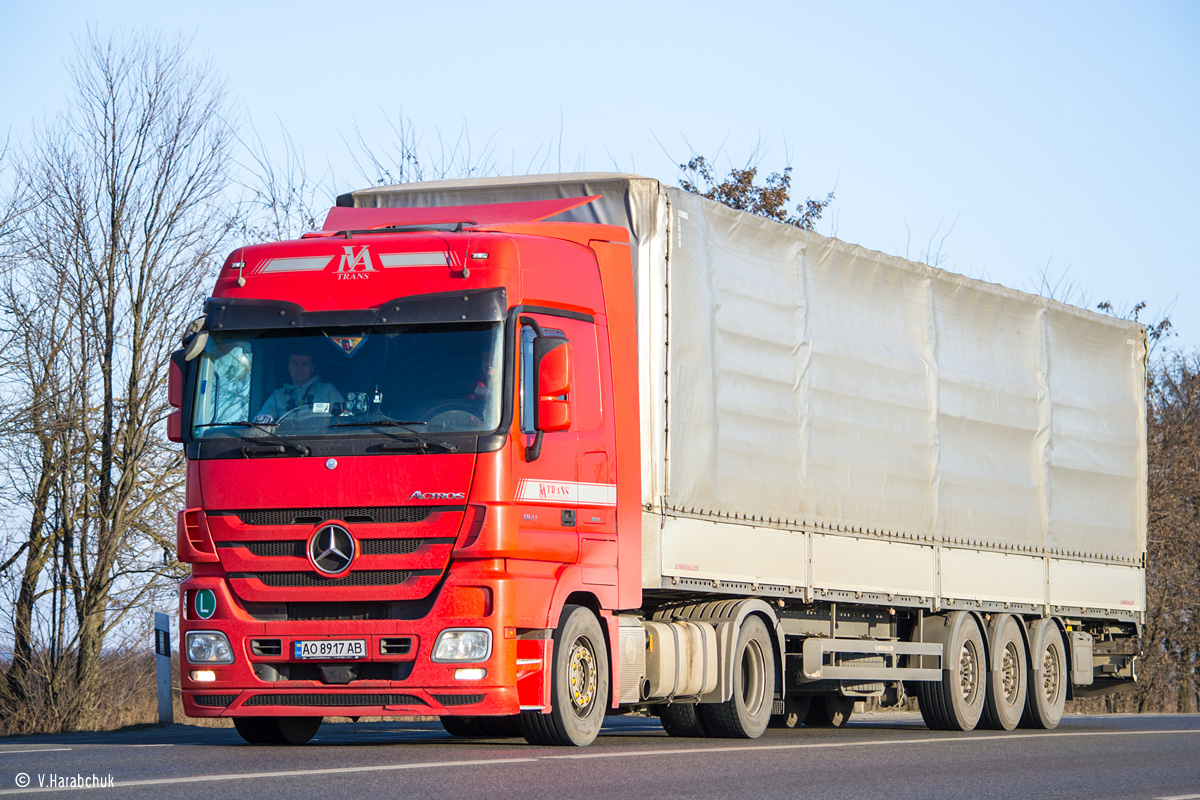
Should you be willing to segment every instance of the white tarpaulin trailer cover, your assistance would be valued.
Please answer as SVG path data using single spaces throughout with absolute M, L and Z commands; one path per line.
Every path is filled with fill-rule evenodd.
M 644 586 L 769 588 L 818 596 L 850 591 L 927 602 L 970 600 L 1130 612 L 1144 610 L 1143 568 L 1146 536 L 1145 333 L 1141 326 L 870 250 L 741 212 L 643 177 L 611 174 L 572 174 L 422 183 L 363 190 L 338 201 L 364 207 L 454 205 L 604 195 L 555 219 L 620 225 L 631 230 L 638 304 L 643 454 Z

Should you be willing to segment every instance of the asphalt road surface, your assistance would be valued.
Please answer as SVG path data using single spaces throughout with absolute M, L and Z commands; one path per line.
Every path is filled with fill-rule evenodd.
M 770 730 L 759 741 L 668 738 L 655 718 L 611 717 L 595 744 L 583 749 L 533 747 L 518 739 L 455 739 L 434 722 L 326 723 L 311 743 L 300 747 L 245 745 L 233 730 L 174 725 L 100 734 L 53 735 L 0 739 L 0 796 L 45 794 L 121 798 L 340 798 L 443 797 L 470 800 L 495 797 L 518 798 L 867 798 L 883 800 L 910 798 L 1047 798 L 1055 800 L 1117 798 L 1200 800 L 1200 715 L 1068 716 L 1056 731 L 944 733 L 925 730 L 916 714 L 857 715 L 845 729 Z M 91 789 L 49 789 L 52 783 L 93 778 Z

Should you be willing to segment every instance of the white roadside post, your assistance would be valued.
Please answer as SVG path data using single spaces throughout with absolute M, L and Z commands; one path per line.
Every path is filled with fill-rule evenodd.
M 157 686 L 158 720 L 160 724 L 174 724 L 171 668 L 170 629 L 170 619 L 167 614 L 155 611 L 155 643 Z

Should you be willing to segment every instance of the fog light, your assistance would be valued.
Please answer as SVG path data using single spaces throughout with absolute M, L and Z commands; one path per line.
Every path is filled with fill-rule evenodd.
M 196 682 L 212 682 L 216 680 L 216 672 L 213 670 L 192 670 L 190 674 L 191 679 Z
M 483 679 L 486 675 L 488 671 L 484 668 L 460 668 L 455 671 L 454 677 L 458 680 L 478 680 Z
M 491 653 L 492 635 L 490 629 L 448 629 L 441 632 L 435 642 L 431 657 L 433 662 L 480 662 L 488 660 Z

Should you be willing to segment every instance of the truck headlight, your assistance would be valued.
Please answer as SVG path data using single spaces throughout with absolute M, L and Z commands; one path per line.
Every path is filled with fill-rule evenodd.
M 186 650 L 188 661 L 194 664 L 232 664 L 234 660 L 233 652 L 228 639 L 224 633 L 207 631 L 187 632 L 186 639 Z
M 485 662 L 491 655 L 492 634 L 490 629 L 447 629 L 440 633 L 434 645 L 431 660 L 435 662 Z

